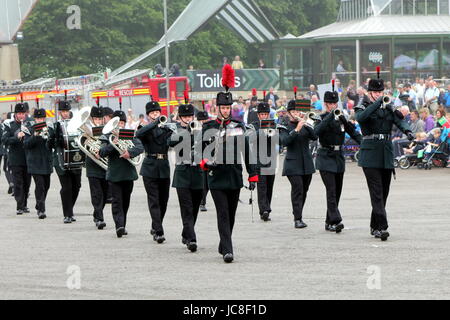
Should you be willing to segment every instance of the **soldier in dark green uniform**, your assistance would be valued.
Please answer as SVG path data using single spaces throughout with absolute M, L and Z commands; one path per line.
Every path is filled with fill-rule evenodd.
M 103 118 L 103 123 L 106 124 L 111 120 L 114 113 L 114 109 L 113 111 L 110 107 L 101 107 Z M 111 187 L 110 189 L 109 184 L 108 182 L 108 187 L 106 203 L 109 204 L 113 203 L 112 202 L 112 198 Z
M 203 195 L 200 207 L 200 211 L 203 212 L 207 212 L 206 202 L 209 191 L 207 180 L 207 173 L 203 171 Z M 210 120 L 209 115 L 207 111 L 199 111 L 196 116 L 197 120 L 201 122 L 202 124 L 203 125 Z
M 256 156 L 257 156 L 257 167 L 259 176 L 259 180 L 257 184 L 259 212 L 261 219 L 266 222 L 271 221 L 270 216 L 272 211 L 271 204 L 275 179 L 276 161 L 276 144 L 274 143 L 279 136 L 276 128 L 270 128 L 277 134 L 272 137 L 267 134 L 269 129 L 261 127 L 261 121 L 269 120 L 270 116 L 270 107 L 268 103 L 263 102 L 258 105 L 257 110 L 258 121 L 251 123 L 250 127 L 255 130 L 256 138 L 253 142 Z M 261 148 L 262 143 L 266 144 L 264 152 Z M 266 157 L 263 162 L 261 157 Z M 275 122 L 273 124 L 275 127 Z
M 3 156 L 3 169 L 8 185 L 8 194 L 10 194 L 14 196 L 13 192 L 14 186 L 12 174 L 10 167 L 9 169 L 8 160 L 8 154 L 7 149 L 2 140 L 0 144 L 0 149 Z M 0 137 L 0 141 L 2 136 L 3 138 L 3 134 L 5 131 L 5 126 L 14 120 L 11 119 L 12 115 L 11 111 L 7 115 L 7 117 L 3 122 L 1 126 Z
M 257 173 L 256 166 L 249 164 L 248 140 L 245 137 L 246 126 L 242 123 L 231 119 L 231 106 L 233 102 L 232 94 L 230 92 L 222 93 L 217 94 L 218 115 L 218 119 L 205 123 L 203 130 L 203 140 L 207 140 L 204 144 L 204 158 L 200 165 L 203 170 L 208 170 L 208 183 L 216 208 L 219 233 L 220 237 L 219 251 L 226 263 L 231 263 L 234 259 L 234 255 L 232 241 L 232 233 L 235 221 L 235 217 L 240 195 L 240 191 L 243 186 L 243 182 L 241 157 L 244 153 L 246 168 L 249 175 L 250 190 L 254 190 L 259 179 Z M 245 144 L 245 148 L 242 147 L 242 141 Z
M 17 205 L 17 215 L 30 212 L 27 206 L 27 202 L 31 180 L 31 175 L 28 173 L 25 152 L 23 143 L 25 136 L 30 133 L 22 131 L 22 123 L 25 127 L 26 113 L 26 107 L 21 102 L 15 106 L 14 120 L 5 124 L 5 129 L 2 137 L 2 141 L 8 150 L 8 164 L 12 171 L 14 184 L 14 195 Z
M 53 164 L 59 179 L 61 186 L 60 192 L 62 203 L 64 218 L 64 223 L 68 224 L 76 221 L 73 210 L 75 204 L 78 197 L 81 185 L 82 166 L 65 170 L 61 161 L 61 155 L 64 151 L 64 144 L 62 126 L 70 120 L 71 112 L 71 104 L 67 101 L 60 101 L 58 105 L 60 120 L 54 124 L 54 129 L 50 133 L 48 141 L 48 146 L 50 150 L 54 150 L 53 155 Z
M 152 227 L 150 232 L 155 242 L 162 244 L 165 240 L 163 225 L 163 221 L 166 213 L 169 196 L 170 184 L 170 167 L 168 157 L 168 150 L 169 148 L 168 141 L 173 132 L 166 126 L 160 124 L 161 108 L 158 102 L 149 102 L 146 106 L 146 110 L 150 123 L 138 131 L 136 136 L 143 143 L 147 156 L 142 165 L 140 173 L 143 178 L 144 184 L 147 194 L 148 205 L 152 221 Z
M 310 141 L 317 141 L 317 137 L 312 126 L 307 123 L 305 116 L 297 106 L 295 100 L 291 100 L 288 105 L 288 109 L 289 123 L 286 129 L 280 129 L 280 143 L 287 147 L 283 171 L 283 176 L 287 176 L 291 184 L 291 198 L 295 223 L 295 228 L 301 229 L 308 227 L 303 221 L 303 208 L 307 197 L 307 193 L 312 180 L 312 176 L 315 172 L 314 164 L 310 148 Z
M 46 122 L 46 113 L 45 109 L 35 109 L 34 114 L 34 118 L 36 122 L 35 126 L 29 128 L 31 135 L 26 135 L 24 142 L 28 171 L 32 176 L 35 183 L 35 193 L 37 214 L 39 219 L 46 219 L 46 208 L 45 203 L 48 191 L 50 187 L 50 178 L 53 171 L 52 162 L 52 156 L 50 151 L 47 146 L 47 141 L 49 134 L 49 132 L 53 130 L 51 127 L 46 127 L 47 133 L 44 132 L 44 127 L 37 129 Z
M 200 148 L 199 152 L 201 153 L 201 131 L 194 131 L 190 128 L 190 124 L 194 119 L 194 105 L 180 105 L 178 109 L 178 114 L 180 122 L 177 126 L 177 131 L 171 136 L 170 143 L 170 147 L 176 147 L 176 166 L 172 185 L 177 191 L 183 225 L 182 238 L 182 243 L 186 245 L 191 252 L 197 251 L 197 240 L 195 230 L 195 226 L 197 219 L 200 205 L 203 195 L 203 172 L 195 161 L 195 142 L 199 143 Z
M 361 106 L 355 109 L 356 115 L 356 119 L 360 125 L 363 136 L 360 153 L 359 164 L 363 169 L 367 182 L 370 194 L 372 206 L 371 225 L 371 234 L 385 242 L 389 238 L 387 217 L 385 208 L 389 193 L 391 180 L 394 171 L 393 152 L 393 147 L 391 139 L 392 128 L 394 124 L 413 141 L 414 137 L 407 124 L 393 109 L 392 104 L 386 105 L 383 104 L 384 81 L 379 76 L 379 69 L 378 72 L 378 79 L 373 79 L 369 82 L 368 93 L 369 100 L 364 101 Z
M 315 124 L 315 134 L 319 137 L 320 147 L 318 150 L 316 162 L 316 169 L 320 171 L 321 177 L 326 189 L 327 205 L 327 210 L 325 228 L 328 231 L 339 233 L 344 229 L 340 212 L 338 208 L 342 191 L 345 168 L 345 159 L 343 151 L 343 146 L 345 142 L 345 134 L 347 133 L 360 145 L 362 138 L 355 128 L 336 107 L 339 100 L 338 93 L 334 91 L 334 84 L 333 91 L 326 92 L 324 98 L 326 112 L 320 115 L 321 121 Z
M 121 155 L 109 141 L 110 133 L 102 137 L 103 144 L 98 156 L 104 158 L 108 157 L 108 169 L 106 175 L 106 180 L 110 182 L 110 186 L 112 191 L 113 200 L 112 205 L 112 213 L 116 229 L 116 234 L 118 238 L 128 234 L 126 230 L 127 215 L 134 183 L 138 178 L 136 167 L 127 160 L 138 156 L 145 151 L 139 139 L 133 138 L 132 140 L 134 147 L 130 148 Z M 112 117 L 120 117 L 119 128 L 124 129 L 127 119 L 126 114 L 122 111 L 116 111 Z
M 108 182 L 106 179 L 106 171 L 95 162 L 90 157 L 86 157 L 86 175 L 88 179 L 90 188 L 91 202 L 94 208 L 93 216 L 93 220 L 98 230 L 103 230 L 106 226 L 104 219 L 103 211 L 105 206 L 108 195 Z M 101 127 L 104 125 L 103 118 L 103 114 L 101 108 L 94 106 L 91 110 L 90 116 L 93 127 Z

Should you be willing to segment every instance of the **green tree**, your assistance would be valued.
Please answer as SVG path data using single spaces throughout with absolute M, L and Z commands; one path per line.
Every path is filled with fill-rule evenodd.
M 21 67 L 24 80 L 30 80 L 41 77 L 66 77 L 101 72 L 109 68 L 114 70 L 154 46 L 163 34 L 163 0 L 137 0 L 129 1 L 107 0 L 98 1 L 90 0 L 40 0 L 22 29 L 26 38 L 20 43 Z M 260 46 L 248 44 L 236 34 L 223 26 L 215 18 L 211 21 L 184 43 L 172 46 L 170 61 L 180 63 L 184 69 L 191 64 L 197 69 L 208 68 L 220 68 L 224 56 L 230 59 L 239 54 L 247 66 L 257 63 Z M 255 0 L 281 35 L 289 33 L 300 35 L 308 31 L 334 21 L 337 15 L 337 0 L 284 0 L 280 1 L 264 0 Z M 65 24 L 69 16 L 66 9 L 71 5 L 78 5 L 81 10 L 81 30 L 69 30 Z M 168 0 L 168 9 L 169 23 L 173 23 L 191 0 Z M 158 62 L 163 62 L 162 56 L 143 61 L 138 67 L 152 67 Z

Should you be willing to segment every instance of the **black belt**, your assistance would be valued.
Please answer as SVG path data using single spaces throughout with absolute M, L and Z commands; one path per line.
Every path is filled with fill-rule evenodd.
M 168 160 L 168 154 L 149 154 L 148 157 L 153 159 L 160 160 Z
M 321 148 L 333 151 L 341 151 L 342 147 L 342 145 L 331 145 L 323 146 L 322 144 Z
M 391 134 L 373 134 L 371 135 L 367 135 L 363 137 L 363 140 L 391 140 L 392 137 Z

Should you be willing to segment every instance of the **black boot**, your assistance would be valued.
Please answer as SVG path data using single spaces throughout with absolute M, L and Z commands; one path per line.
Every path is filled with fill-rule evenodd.
M 298 229 L 302 229 L 307 227 L 307 225 L 301 220 L 296 220 L 295 223 L 295 228 Z

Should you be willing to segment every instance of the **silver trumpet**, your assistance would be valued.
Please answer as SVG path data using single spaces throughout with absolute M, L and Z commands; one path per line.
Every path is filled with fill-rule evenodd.
M 31 136 L 31 133 L 28 128 L 25 124 L 25 121 L 21 121 L 21 128 L 20 130 L 27 135 Z
M 390 97 L 388 96 L 383 96 L 382 101 L 382 108 L 386 108 L 387 105 L 391 104 L 392 101 Z
M 92 160 L 105 171 L 108 169 L 108 158 L 102 158 L 98 159 L 97 156 L 101 148 L 101 142 L 98 138 L 94 137 L 92 131 L 91 127 L 87 123 L 90 117 L 91 107 L 86 107 L 82 109 L 78 115 L 71 119 L 68 125 L 68 131 L 73 132 L 76 130 L 80 131 L 81 134 L 75 139 L 75 141 L 82 152 Z
M 166 128 L 176 133 L 177 127 L 175 123 L 169 123 L 169 119 L 166 116 L 162 115 L 162 117 L 161 115 L 157 121 L 159 122 L 158 127 L 161 128 Z
M 333 111 L 334 117 L 335 115 L 335 120 L 338 121 L 340 116 L 342 115 L 342 111 L 340 109 L 336 109 Z
M 115 117 L 108 122 L 103 129 L 103 134 L 105 135 L 110 134 L 109 141 L 112 146 L 118 151 L 120 155 L 124 154 L 127 150 L 134 147 L 134 143 L 130 140 L 123 140 L 119 138 L 119 127 L 120 119 L 119 117 Z M 127 159 L 133 166 L 137 166 L 141 165 L 145 158 L 145 154 L 141 154 L 138 156 L 133 158 Z M 114 142 L 117 138 L 117 144 Z
M 192 133 L 194 133 L 194 132 L 202 130 L 202 123 L 198 121 L 195 120 L 189 123 L 189 127 Z
M 307 114 L 307 122 L 306 120 L 307 125 L 312 126 L 314 126 L 315 122 L 319 120 L 317 117 L 316 113 L 312 112 L 311 112 Z

